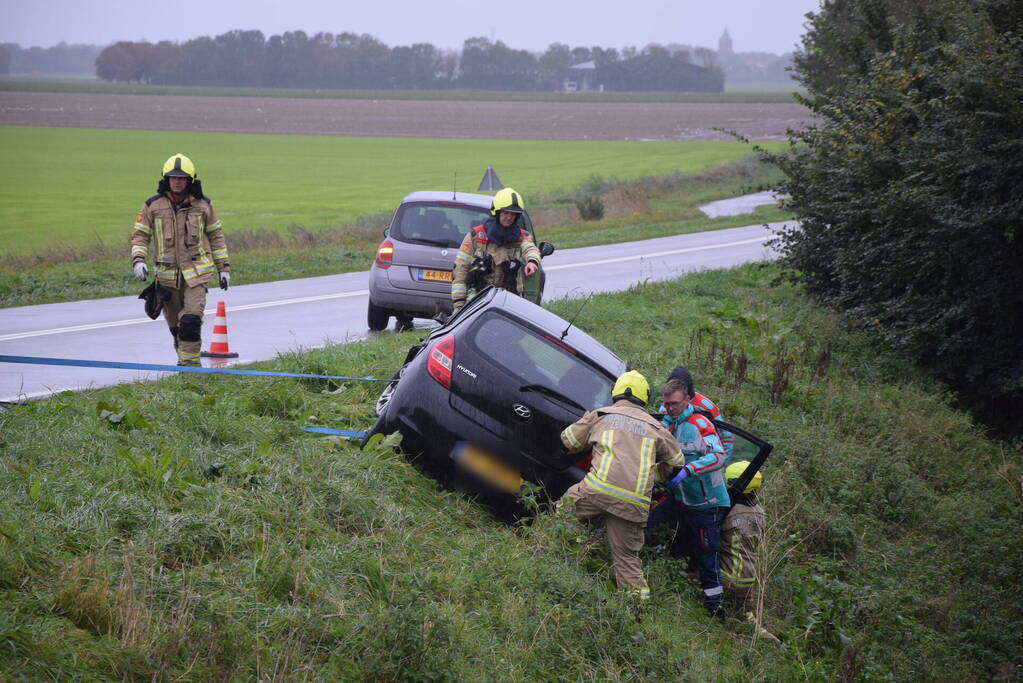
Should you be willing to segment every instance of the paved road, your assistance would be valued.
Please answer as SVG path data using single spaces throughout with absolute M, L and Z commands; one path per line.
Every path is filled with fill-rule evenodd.
M 230 350 L 240 353 L 239 363 L 270 359 L 281 353 L 361 339 L 371 335 L 366 329 L 367 271 L 337 275 L 230 287 L 227 293 L 211 289 L 203 339 L 209 340 L 216 301 L 223 299 L 226 304 Z M 132 296 L 105 299 L 0 309 L 0 355 L 52 357 L 172 365 L 176 360 L 164 320 L 151 321 L 142 312 L 142 302 Z M 543 261 L 547 276 L 545 298 L 580 297 L 593 292 L 619 291 L 641 281 L 671 279 L 695 270 L 722 268 L 774 257 L 764 243 L 772 235 L 762 225 L 616 244 L 557 251 Z M 0 402 L 39 397 L 58 392 L 158 377 L 166 373 L 0 363 Z

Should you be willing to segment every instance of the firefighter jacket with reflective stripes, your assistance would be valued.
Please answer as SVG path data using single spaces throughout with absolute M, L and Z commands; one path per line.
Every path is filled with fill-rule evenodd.
M 646 521 L 651 503 L 651 492 L 656 480 L 662 479 L 684 464 L 676 439 L 643 409 L 627 400 L 619 400 L 612 406 L 588 412 L 580 420 L 566 428 L 561 434 L 561 440 L 569 453 L 580 453 L 592 448 L 593 457 L 590 470 L 577 490 L 606 512 L 627 520 L 641 523 Z
M 208 198 L 197 199 L 191 196 L 176 208 L 167 196 L 160 194 L 146 200 L 137 215 L 131 239 L 132 264 L 152 258 L 155 277 L 164 286 L 177 288 L 179 272 L 188 287 L 207 284 L 216 271 L 229 271 L 228 250 L 221 224 Z
M 736 503 L 728 514 L 721 528 L 721 543 L 720 566 L 723 582 L 726 588 L 736 591 L 746 591 L 754 587 L 756 579 L 757 553 L 765 528 L 765 513 L 762 507 L 755 503 L 751 505 Z
M 662 419 L 662 423 L 675 437 L 685 457 L 685 467 L 690 474 L 675 490 L 674 496 L 689 508 L 729 507 L 730 502 L 724 479 L 725 450 L 713 424 L 690 404 L 674 421 L 667 413 Z
M 471 228 L 464 238 L 455 259 L 452 286 L 452 300 L 455 305 L 471 300 L 485 285 L 493 285 L 499 288 L 503 287 L 505 271 L 502 264 L 511 260 L 516 260 L 521 264 L 515 278 L 515 294 L 522 296 L 524 288 L 524 266 L 529 261 L 534 261 L 539 268 L 541 261 L 541 255 L 532 238 L 526 230 L 520 228 L 520 240 L 499 245 L 489 239 L 486 232 L 485 223 Z M 484 284 L 477 288 L 470 287 L 467 281 L 469 275 L 470 267 L 477 258 L 484 259 L 488 254 L 492 259 L 492 265 L 486 274 Z

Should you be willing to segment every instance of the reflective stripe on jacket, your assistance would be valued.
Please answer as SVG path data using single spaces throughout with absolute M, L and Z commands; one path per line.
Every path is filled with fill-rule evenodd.
M 756 579 L 757 553 L 765 528 L 765 513 L 762 507 L 756 504 L 751 506 L 737 503 L 728 514 L 721 528 L 721 544 L 720 567 L 724 586 L 729 589 L 745 591 L 754 587 Z
M 626 400 L 620 400 L 612 406 L 588 412 L 580 420 L 566 428 L 561 435 L 562 442 L 570 453 L 580 453 L 592 448 L 593 457 L 590 471 L 578 488 L 579 493 L 591 498 L 596 505 L 609 513 L 630 521 L 645 522 L 649 511 L 651 492 L 656 479 L 665 477 L 671 470 L 682 466 L 683 460 L 676 440 L 653 418 L 648 415 L 645 410 Z M 661 472 L 656 471 L 658 464 L 664 464 Z
M 230 271 L 228 250 L 221 223 L 208 200 L 191 198 L 176 208 L 166 195 L 156 195 L 145 202 L 137 215 L 131 238 L 131 262 L 144 262 L 152 255 L 154 274 L 163 286 L 177 287 L 179 272 L 189 287 L 207 284 L 216 271 Z
M 728 507 L 730 502 L 724 479 L 725 450 L 711 421 L 695 410 L 691 403 L 676 420 L 665 414 L 662 422 L 675 436 L 685 457 L 685 466 L 690 474 L 675 491 L 675 497 L 687 506 L 697 508 Z

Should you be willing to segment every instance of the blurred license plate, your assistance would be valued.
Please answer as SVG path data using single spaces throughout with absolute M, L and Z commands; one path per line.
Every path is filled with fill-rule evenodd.
M 421 281 L 435 281 L 452 282 L 452 271 L 425 269 L 418 269 L 418 279 Z
M 517 470 L 499 460 L 489 453 L 471 444 L 466 444 L 455 452 L 455 460 L 464 468 L 500 489 L 509 493 L 518 492 L 524 482 Z

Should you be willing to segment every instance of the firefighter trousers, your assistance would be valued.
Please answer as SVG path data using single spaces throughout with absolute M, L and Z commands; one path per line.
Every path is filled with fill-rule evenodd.
M 575 500 L 575 513 L 582 520 L 603 516 L 612 558 L 616 581 L 619 588 L 634 593 L 641 599 L 647 599 L 649 595 L 649 588 L 642 569 L 639 553 L 644 543 L 644 523 L 630 521 L 608 513 L 584 497 Z
M 176 340 L 175 345 L 179 363 L 198 365 L 200 360 L 201 342 L 201 327 L 206 301 L 207 285 L 189 287 L 179 278 L 179 287 L 166 287 L 171 294 L 171 298 L 165 304 L 163 309 L 164 317 Z

